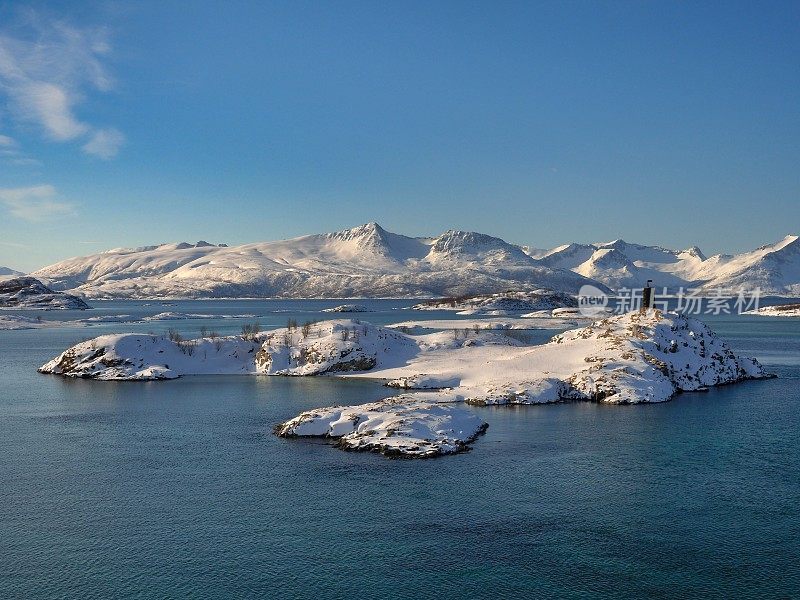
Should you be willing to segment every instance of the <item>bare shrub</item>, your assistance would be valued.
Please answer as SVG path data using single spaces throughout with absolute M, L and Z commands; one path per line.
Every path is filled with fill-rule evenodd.
M 247 340 L 254 341 L 260 332 L 261 331 L 261 327 L 259 322 L 255 322 L 251 324 L 247 323 L 242 326 L 242 337 Z
M 187 340 L 181 339 L 175 341 L 176 344 L 181 352 L 189 356 L 193 356 L 196 346 L 193 340 Z

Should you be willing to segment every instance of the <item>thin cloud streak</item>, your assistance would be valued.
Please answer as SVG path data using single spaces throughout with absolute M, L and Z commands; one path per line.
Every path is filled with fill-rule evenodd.
M 35 223 L 58 217 L 75 215 L 75 205 L 60 199 L 56 190 L 52 185 L 44 184 L 43 185 L 15 188 L 0 188 L 0 203 L 8 212 L 11 216 L 28 222 Z

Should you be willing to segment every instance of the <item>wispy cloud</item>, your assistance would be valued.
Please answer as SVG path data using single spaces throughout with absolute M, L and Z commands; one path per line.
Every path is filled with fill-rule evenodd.
M 0 158 L 6 162 L 13 165 L 22 166 L 41 165 L 40 161 L 29 156 L 20 150 L 17 142 L 11 137 L 4 135 L 0 135 Z
M 29 248 L 30 246 L 23 244 L 14 242 L 0 241 L 0 245 L 13 248 Z
M 95 130 L 89 141 L 82 147 L 85 152 L 98 156 L 105 159 L 109 159 L 117 154 L 125 139 L 122 133 L 113 128 Z
M 36 124 L 48 139 L 59 142 L 87 139 L 82 146 L 84 152 L 106 159 L 115 156 L 124 142 L 124 135 L 115 129 L 99 127 L 80 118 L 76 110 L 90 91 L 106 92 L 113 88 L 113 81 L 102 63 L 103 58 L 110 50 L 107 31 L 103 28 L 79 28 L 59 20 L 43 16 L 33 11 L 25 11 L 17 22 L 0 27 L 0 93 L 5 97 L 10 114 L 22 121 Z
M 12 188 L 0 188 L 0 203 L 8 212 L 12 216 L 30 222 L 39 222 L 56 217 L 75 214 L 75 205 L 60 199 L 56 189 L 51 185 L 44 184 L 35 186 Z

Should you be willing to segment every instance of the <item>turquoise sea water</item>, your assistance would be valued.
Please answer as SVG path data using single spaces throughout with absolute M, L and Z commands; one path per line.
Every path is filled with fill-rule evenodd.
M 0 598 L 282 598 L 717 597 L 786 598 L 800 594 L 800 320 L 722 315 L 705 319 L 740 352 L 758 357 L 780 378 L 683 395 L 661 405 L 614 407 L 581 403 L 548 406 L 473 408 L 491 426 L 468 453 L 427 461 L 393 460 L 376 455 L 341 452 L 324 441 L 279 439 L 271 433 L 275 424 L 313 406 L 376 400 L 392 392 L 376 383 L 325 378 L 191 377 L 161 383 L 73 381 L 37 374 L 35 368 L 79 339 L 111 331 L 163 331 L 170 326 L 195 336 L 202 325 L 229 334 L 251 319 L 222 319 L 0 332 Z M 45 313 L 47 319 L 170 311 L 219 314 L 258 314 L 263 327 L 284 325 L 287 318 L 323 318 L 317 311 L 331 302 L 216 301 L 155 304 L 107 302 L 86 313 Z M 450 315 L 399 311 L 408 301 L 380 301 L 363 319 L 379 323 Z

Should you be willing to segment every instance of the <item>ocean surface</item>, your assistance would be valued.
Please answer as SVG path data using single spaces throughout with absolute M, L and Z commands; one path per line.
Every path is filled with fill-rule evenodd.
M 126 314 L 139 317 L 165 311 L 217 315 L 203 319 L 0 332 L 0 598 L 547 598 L 643 597 L 800 598 L 800 319 L 721 315 L 702 317 L 738 351 L 759 358 L 779 378 L 681 395 L 667 404 L 619 407 L 585 403 L 521 407 L 473 408 L 490 426 L 469 453 L 423 461 L 389 459 L 375 454 L 342 452 L 323 440 L 282 440 L 271 433 L 276 424 L 312 406 L 373 401 L 393 393 L 376 382 L 313 378 L 207 376 L 157 382 L 98 382 L 39 375 L 36 368 L 78 340 L 114 331 L 165 331 L 171 327 L 196 338 L 202 326 L 228 334 L 257 319 L 264 328 L 326 317 L 318 311 L 335 301 L 206 301 L 159 303 L 108 301 L 87 312 L 21 312 L 57 320 Z M 380 324 L 423 318 L 451 318 L 451 313 L 403 311 L 410 301 L 372 301 L 375 312 L 356 316 Z M 543 341 L 555 331 L 532 332 Z

